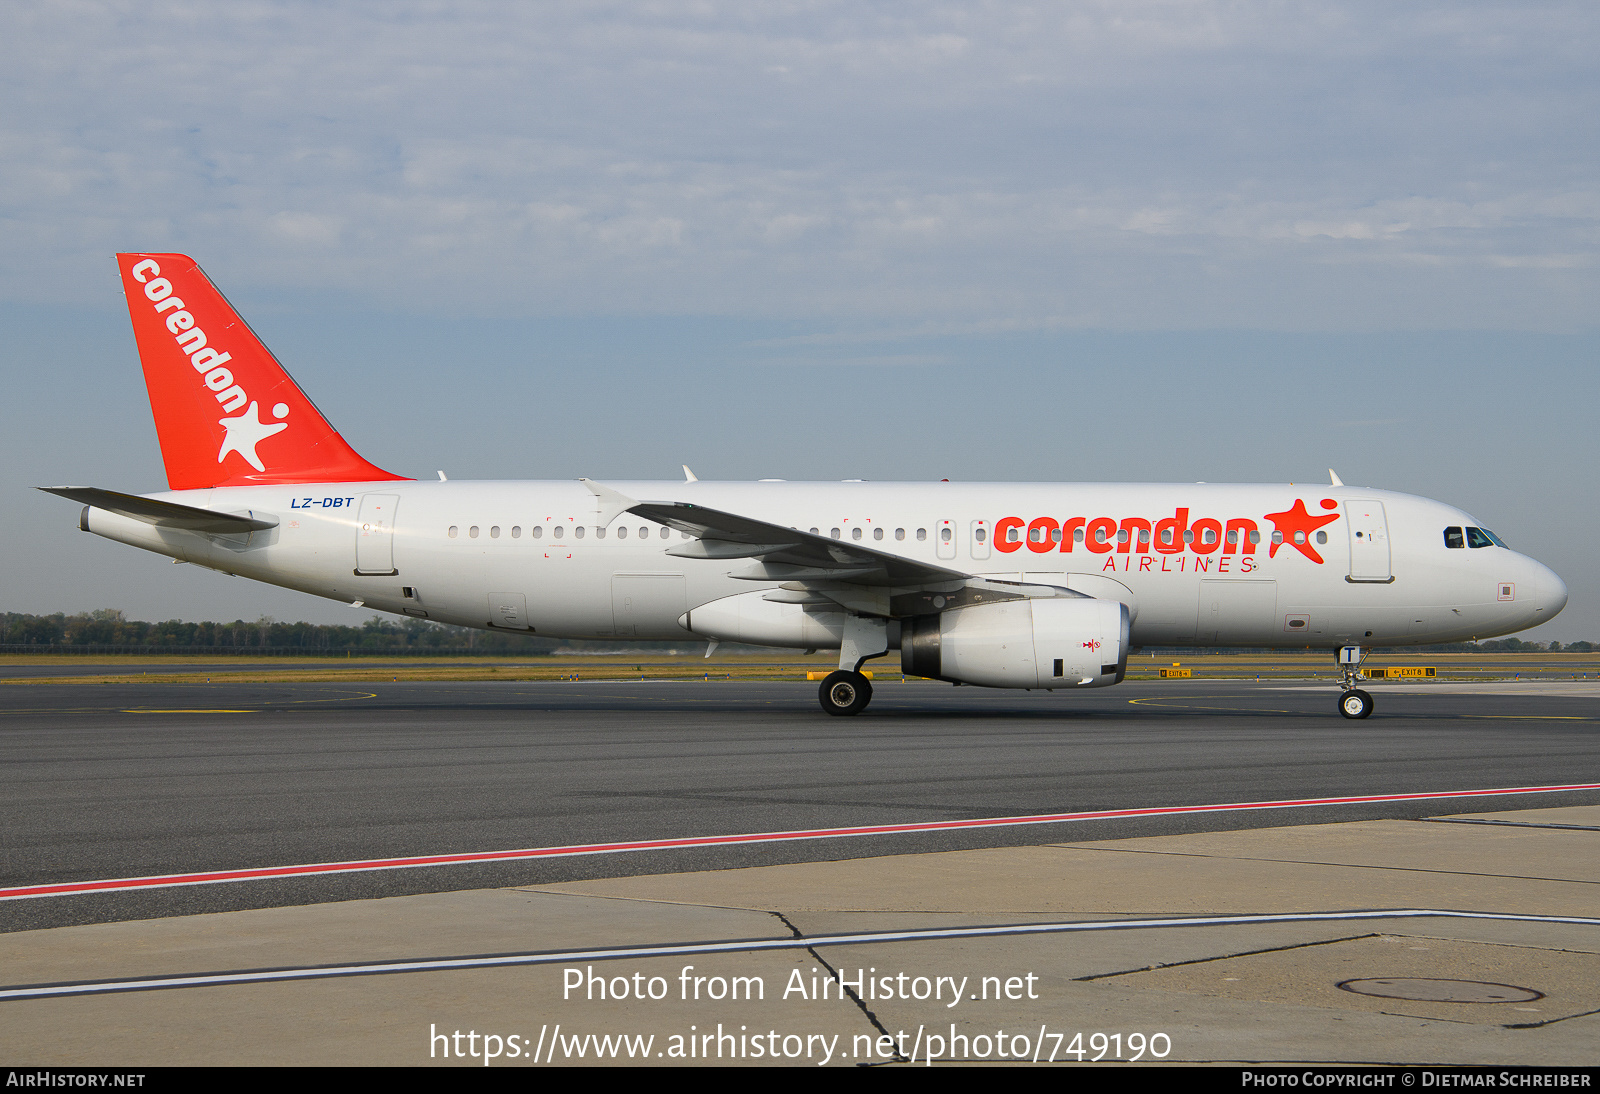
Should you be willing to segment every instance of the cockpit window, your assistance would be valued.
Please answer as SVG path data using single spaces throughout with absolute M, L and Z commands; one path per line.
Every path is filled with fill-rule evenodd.
M 1468 544 L 1470 548 L 1479 548 L 1495 546 L 1493 539 L 1481 529 L 1474 527 L 1466 527 Z
M 1509 548 L 1499 536 L 1487 529 L 1482 529 L 1483 534 L 1487 536 L 1495 545 L 1509 550 Z
M 1447 548 L 1464 548 L 1465 545 L 1462 528 L 1453 526 L 1447 527 L 1444 531 L 1444 540 Z

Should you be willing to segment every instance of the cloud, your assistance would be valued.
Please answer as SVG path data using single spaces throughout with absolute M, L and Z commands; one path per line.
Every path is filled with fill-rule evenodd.
M 859 367 L 863 368 L 928 366 L 950 364 L 953 359 L 947 355 L 935 354 L 886 354 L 876 355 L 789 357 L 777 357 L 751 360 L 751 364 L 764 367 L 801 369 L 810 368 Z
M 178 248 L 263 288 L 354 293 L 381 307 L 515 314 L 618 312 L 840 317 L 914 322 L 1048 324 L 1067 314 L 1107 326 L 1590 325 L 1600 209 L 1596 52 L 1600 13 L 1586 4 L 1293 5 L 1135 2 L 1028 8 L 938 5 L 896 10 L 844 4 L 645 6 L 451 4 L 169 3 L 150 1 L 0 7 L 0 244 L 14 260 L 0 270 L 0 297 L 81 299 L 113 249 Z

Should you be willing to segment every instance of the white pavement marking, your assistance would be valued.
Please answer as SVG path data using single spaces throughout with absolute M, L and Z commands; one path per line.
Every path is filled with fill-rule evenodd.
M 763 940 L 740 940 L 633 947 L 275 969 L 109 981 L 90 981 L 0 988 L 0 1001 L 66 996 L 373 975 L 548 964 L 568 962 L 798 949 L 823 946 L 908 942 L 926 940 L 1148 929 L 1334 921 L 1365 921 L 1391 919 L 1442 918 L 1551 923 L 1600 927 L 1600 918 L 1430 909 L 1391 909 L 1123 920 L 1101 920 L 857 933 Z

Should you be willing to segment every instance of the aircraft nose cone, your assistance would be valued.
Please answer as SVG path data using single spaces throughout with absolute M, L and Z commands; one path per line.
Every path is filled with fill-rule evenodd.
M 1551 619 L 1561 612 L 1567 604 L 1569 595 L 1567 586 L 1561 578 L 1547 567 L 1540 564 L 1538 568 L 1538 605 L 1540 609 L 1541 622 Z

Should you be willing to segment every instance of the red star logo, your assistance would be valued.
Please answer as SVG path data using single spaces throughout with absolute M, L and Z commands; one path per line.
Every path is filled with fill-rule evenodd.
M 1266 519 L 1274 523 L 1276 532 L 1282 534 L 1282 543 L 1278 543 L 1276 534 L 1269 550 L 1269 558 L 1274 557 L 1279 547 L 1284 544 L 1292 545 L 1313 562 L 1321 565 L 1324 561 L 1311 544 L 1311 534 L 1321 527 L 1338 519 L 1337 512 L 1320 518 L 1308 512 L 1302 499 L 1297 499 L 1288 511 L 1264 515 Z M 1323 501 L 1323 507 L 1330 508 L 1336 506 L 1338 502 Z M 1296 533 L 1301 534 L 1301 539 L 1296 540 Z

